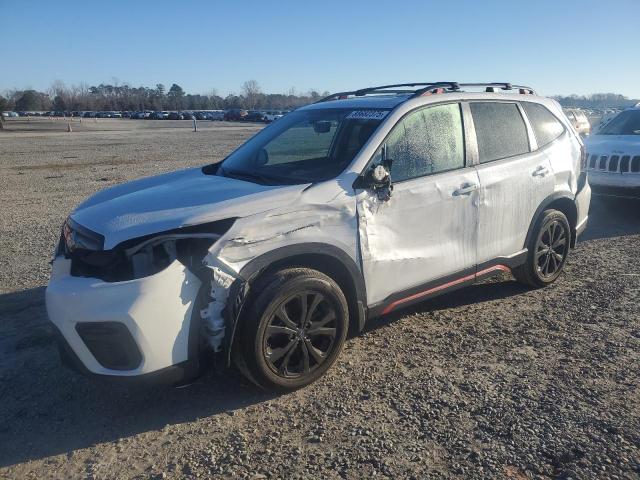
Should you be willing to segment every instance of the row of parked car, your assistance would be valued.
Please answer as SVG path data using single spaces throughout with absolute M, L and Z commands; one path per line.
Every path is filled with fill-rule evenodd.
M 78 111 L 18 112 L 2 112 L 3 117 L 37 116 L 56 117 L 108 118 L 123 118 L 140 119 L 163 120 L 186 120 L 237 121 L 259 122 L 270 123 L 285 115 L 289 111 L 271 110 L 264 111 L 237 109 L 225 110 L 187 111 L 152 111 L 148 110 L 142 111 Z

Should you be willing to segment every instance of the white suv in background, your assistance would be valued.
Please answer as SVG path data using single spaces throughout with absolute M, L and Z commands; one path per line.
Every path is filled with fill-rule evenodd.
M 578 109 L 564 108 L 566 109 L 562 109 L 572 125 L 578 133 L 582 136 L 586 136 L 590 135 L 591 131 L 591 125 L 585 113 Z
M 309 384 L 325 373 L 338 357 L 349 329 L 362 330 L 368 320 L 501 272 L 511 271 L 518 280 L 537 288 L 555 282 L 587 221 L 591 192 L 580 163 L 584 160 L 584 147 L 556 101 L 537 96 L 530 88 L 505 84 L 464 84 L 442 82 L 392 85 L 339 93 L 294 111 L 255 135 L 220 163 L 132 181 L 100 192 L 80 204 L 65 221 L 46 294 L 47 311 L 58 333 L 64 358 L 86 373 L 115 377 L 163 377 L 176 383 L 199 372 L 202 353 L 217 351 L 227 365 L 233 361 L 251 380 L 267 389 L 289 390 Z
M 618 195 L 640 195 L 640 107 L 634 107 L 621 112 L 586 140 L 588 159 L 588 172 L 590 183 L 594 186 L 594 190 L 603 193 Z
M 266 122 L 270 123 L 283 117 L 283 115 L 278 111 L 265 111 L 264 113 L 263 111 L 265 123 Z

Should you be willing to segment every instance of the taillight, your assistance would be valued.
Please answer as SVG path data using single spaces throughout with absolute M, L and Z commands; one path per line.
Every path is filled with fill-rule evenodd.
M 581 147 L 580 168 L 581 172 L 586 172 L 587 168 L 587 161 L 588 155 L 586 150 L 586 146 L 583 144 Z

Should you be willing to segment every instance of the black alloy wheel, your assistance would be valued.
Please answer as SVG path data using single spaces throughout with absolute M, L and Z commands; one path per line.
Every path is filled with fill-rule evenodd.
M 537 248 L 535 256 L 538 273 L 542 279 L 551 279 L 561 270 L 565 262 L 567 256 L 569 245 L 568 240 L 570 233 L 566 231 L 564 224 L 558 220 L 554 220 L 548 224 L 540 236 L 537 244 Z
M 543 287 L 552 283 L 559 277 L 565 265 L 570 249 L 572 232 L 566 216 L 560 210 L 549 209 L 544 211 L 536 221 L 527 245 L 528 255 L 525 263 L 512 269 L 513 276 L 520 282 L 535 287 Z
M 242 315 L 238 340 L 234 345 L 232 353 L 234 361 L 244 375 L 258 385 L 268 390 L 291 391 L 309 384 L 321 377 L 337 360 L 345 341 L 349 324 L 349 309 L 345 295 L 337 283 L 325 274 L 309 268 L 296 267 L 265 274 L 251 285 L 246 308 Z
M 292 295 L 285 299 L 271 316 L 265 331 L 263 351 L 265 355 L 265 360 L 274 373 L 285 378 L 292 378 L 308 375 L 320 367 L 326 360 L 333 347 L 337 332 L 337 315 L 331 303 L 327 301 L 321 292 L 305 291 Z

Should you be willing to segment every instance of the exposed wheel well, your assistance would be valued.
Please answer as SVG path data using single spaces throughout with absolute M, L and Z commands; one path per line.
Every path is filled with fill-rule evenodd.
M 295 255 L 278 260 L 272 263 L 266 268 L 258 273 L 255 278 L 250 279 L 252 284 L 265 274 L 287 268 L 301 267 L 314 269 L 323 273 L 333 279 L 341 289 L 346 297 L 349 309 L 350 325 L 350 330 L 355 333 L 362 328 L 364 320 L 362 317 L 361 307 L 358 302 L 358 296 L 355 283 L 351 273 L 348 269 L 341 261 L 330 255 L 324 254 L 305 253 L 303 254 Z

